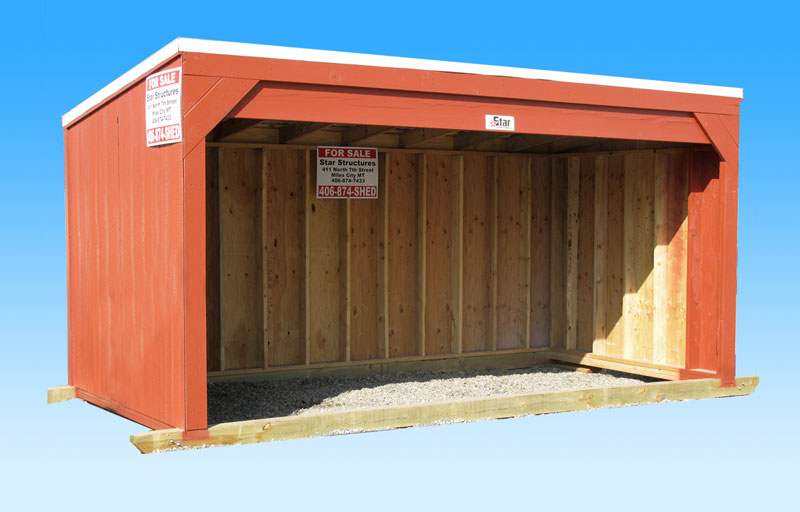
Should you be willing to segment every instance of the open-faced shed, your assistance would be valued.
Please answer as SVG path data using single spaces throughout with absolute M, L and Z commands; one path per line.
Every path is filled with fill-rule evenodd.
M 386 371 L 414 364 L 466 365 L 521 364 L 547 359 L 613 369 L 675 381 L 705 379 L 717 394 L 735 393 L 735 341 L 739 109 L 743 91 L 731 88 L 178 38 L 64 116 L 68 273 L 69 385 L 52 395 L 76 396 L 154 429 L 170 429 L 169 440 L 208 440 L 207 391 L 208 379 L 297 371 Z M 378 193 L 375 199 L 316 199 L 316 151 L 319 146 L 378 148 Z

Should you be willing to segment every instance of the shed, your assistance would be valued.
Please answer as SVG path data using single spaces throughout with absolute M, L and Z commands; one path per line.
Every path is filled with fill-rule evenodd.
M 50 389 L 49 401 L 77 397 L 155 430 L 133 440 L 143 452 L 175 445 L 222 444 L 300 436 L 364 422 L 365 429 L 412 424 L 414 419 L 383 411 L 316 420 L 315 426 L 259 421 L 208 427 L 208 381 L 298 375 L 379 373 L 414 368 L 440 369 L 525 366 L 544 360 L 623 371 L 660 380 L 625 392 L 573 396 L 551 411 L 540 397 L 505 404 L 503 410 L 473 403 L 453 414 L 476 419 L 674 398 L 735 395 L 752 392 L 758 378 L 735 377 L 735 347 L 739 111 L 742 89 L 602 76 L 178 38 L 64 115 L 68 301 L 68 386 Z M 366 148 L 355 156 L 378 164 L 369 198 L 357 198 L 349 185 L 327 190 L 347 198 L 325 198 L 318 180 L 320 148 Z M 414 413 L 433 419 L 442 409 Z

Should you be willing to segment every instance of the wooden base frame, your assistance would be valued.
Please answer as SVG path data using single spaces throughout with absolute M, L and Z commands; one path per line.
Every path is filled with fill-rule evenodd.
M 757 376 L 736 378 L 734 387 L 722 387 L 719 379 L 702 379 L 674 382 L 657 382 L 637 385 L 548 393 L 541 393 L 469 399 L 407 406 L 373 408 L 340 412 L 332 412 L 224 423 L 209 428 L 207 439 L 187 439 L 182 429 L 167 429 L 132 435 L 130 440 L 142 454 L 181 449 L 256 443 L 430 425 L 438 421 L 464 422 L 624 406 L 639 405 L 659 402 L 748 395 L 754 391 L 759 381 Z

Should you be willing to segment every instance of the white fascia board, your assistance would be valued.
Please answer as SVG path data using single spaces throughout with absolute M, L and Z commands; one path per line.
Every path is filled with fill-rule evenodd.
M 743 98 L 743 89 L 737 88 L 587 74 L 475 64 L 320 50 L 315 50 L 267 45 L 178 38 L 62 116 L 62 124 L 66 126 L 105 100 L 126 87 L 179 52 L 187 52 L 339 64 L 433 71 L 518 78 L 672 92 L 738 98 Z

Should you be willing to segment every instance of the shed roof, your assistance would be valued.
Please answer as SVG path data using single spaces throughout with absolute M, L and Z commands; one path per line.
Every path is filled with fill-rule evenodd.
M 743 89 L 738 88 L 587 74 L 465 63 L 320 50 L 315 50 L 267 45 L 206 40 L 187 38 L 177 38 L 88 98 L 62 116 L 62 125 L 66 126 L 76 120 L 148 73 L 181 52 L 186 52 L 302 61 L 443 72 L 530 79 L 605 86 L 739 98 L 743 98 Z

